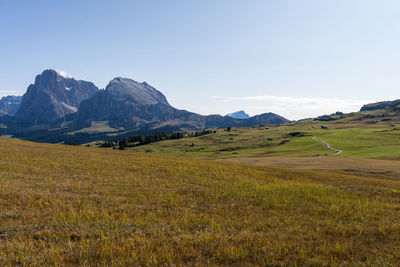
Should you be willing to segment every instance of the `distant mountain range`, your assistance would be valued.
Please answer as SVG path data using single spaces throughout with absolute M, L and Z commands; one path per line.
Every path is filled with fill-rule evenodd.
M 20 96 L 5 96 L 0 99 L 0 117 L 7 116 L 5 115 L 9 115 L 13 116 L 18 110 L 20 106 L 22 99 L 22 97 Z
M 227 114 L 226 116 L 227 116 L 237 119 L 246 119 L 250 118 L 250 116 L 242 110 L 240 111 L 239 111 Z
M 61 74 L 53 70 L 46 70 L 41 74 L 37 76 L 34 83 L 29 86 L 23 97 L 18 110 L 4 112 L 4 116 L 0 122 L 7 127 L 2 127 L 1 133 L 13 134 L 17 137 L 36 141 L 51 142 L 73 141 L 81 143 L 96 140 L 108 140 L 136 133 L 147 133 L 161 131 L 192 131 L 215 128 L 223 128 L 231 126 L 254 126 L 259 125 L 282 124 L 290 121 L 274 113 L 266 113 L 250 117 L 243 111 L 233 113 L 226 116 L 216 115 L 205 116 L 184 110 L 180 110 L 171 106 L 164 95 L 146 82 L 140 83 L 130 79 L 122 78 L 116 78 L 111 81 L 104 90 L 99 90 L 93 83 L 85 81 L 79 81 Z

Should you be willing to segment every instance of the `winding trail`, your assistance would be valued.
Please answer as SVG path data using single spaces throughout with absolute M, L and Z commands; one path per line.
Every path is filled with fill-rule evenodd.
M 321 140 L 317 138 L 319 137 L 315 136 L 311 138 L 314 140 L 320 142 L 326 145 L 327 148 L 336 152 L 332 155 L 338 155 L 342 153 L 344 151 L 340 150 L 334 148 L 328 143 L 322 140 Z

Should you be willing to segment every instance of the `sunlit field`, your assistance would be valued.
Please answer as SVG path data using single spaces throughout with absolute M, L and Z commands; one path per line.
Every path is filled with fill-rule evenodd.
M 216 133 L 199 137 L 192 137 L 175 140 L 169 140 L 131 148 L 132 151 L 187 157 L 223 158 L 262 157 L 311 157 L 322 156 L 351 157 L 381 159 L 400 159 L 400 116 L 384 110 L 346 114 L 345 118 L 329 122 L 317 121 L 310 119 L 280 126 L 233 128 L 229 132 L 219 129 Z M 335 151 L 328 149 L 326 145 L 313 139 L 315 137 L 328 143 L 334 148 L 342 151 L 339 155 L 335 155 Z M 377 118 L 363 118 L 371 115 Z
M 376 178 L 308 170 L 291 170 L 187 158 L 181 158 L 128 151 L 33 143 L 9 139 L 0 139 L 0 266 L 25 265 L 79 265 L 92 266 L 115 265 L 232 265 L 240 266 L 269 265 L 366 265 L 400 265 L 400 183 L 398 179 Z

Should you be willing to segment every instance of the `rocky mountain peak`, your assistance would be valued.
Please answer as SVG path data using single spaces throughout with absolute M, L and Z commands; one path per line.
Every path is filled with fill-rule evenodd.
M 98 90 L 98 89 L 93 83 L 84 81 L 78 81 L 72 78 L 70 78 L 64 73 L 49 69 L 36 76 L 35 83 L 30 85 L 22 98 L 21 106 L 16 114 L 15 113 L 14 121 L 25 126 L 29 126 L 41 124 L 50 124 L 68 115 L 77 111 L 78 107 L 82 100 L 92 97 Z

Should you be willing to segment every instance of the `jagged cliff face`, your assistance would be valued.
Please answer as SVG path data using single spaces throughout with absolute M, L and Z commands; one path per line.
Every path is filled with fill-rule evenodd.
M 13 116 L 16 113 L 20 106 L 22 98 L 21 96 L 5 96 L 0 99 L 0 117 L 7 115 Z
M 92 82 L 80 81 L 64 76 L 53 70 L 45 70 L 42 74 L 37 76 L 34 84 L 30 85 L 27 90 L 22 99 L 21 105 L 14 117 L 13 121 L 22 126 L 32 126 L 46 124 L 51 124 L 66 117 L 68 115 L 77 112 L 80 103 L 84 100 L 92 97 L 97 93 L 98 89 Z

